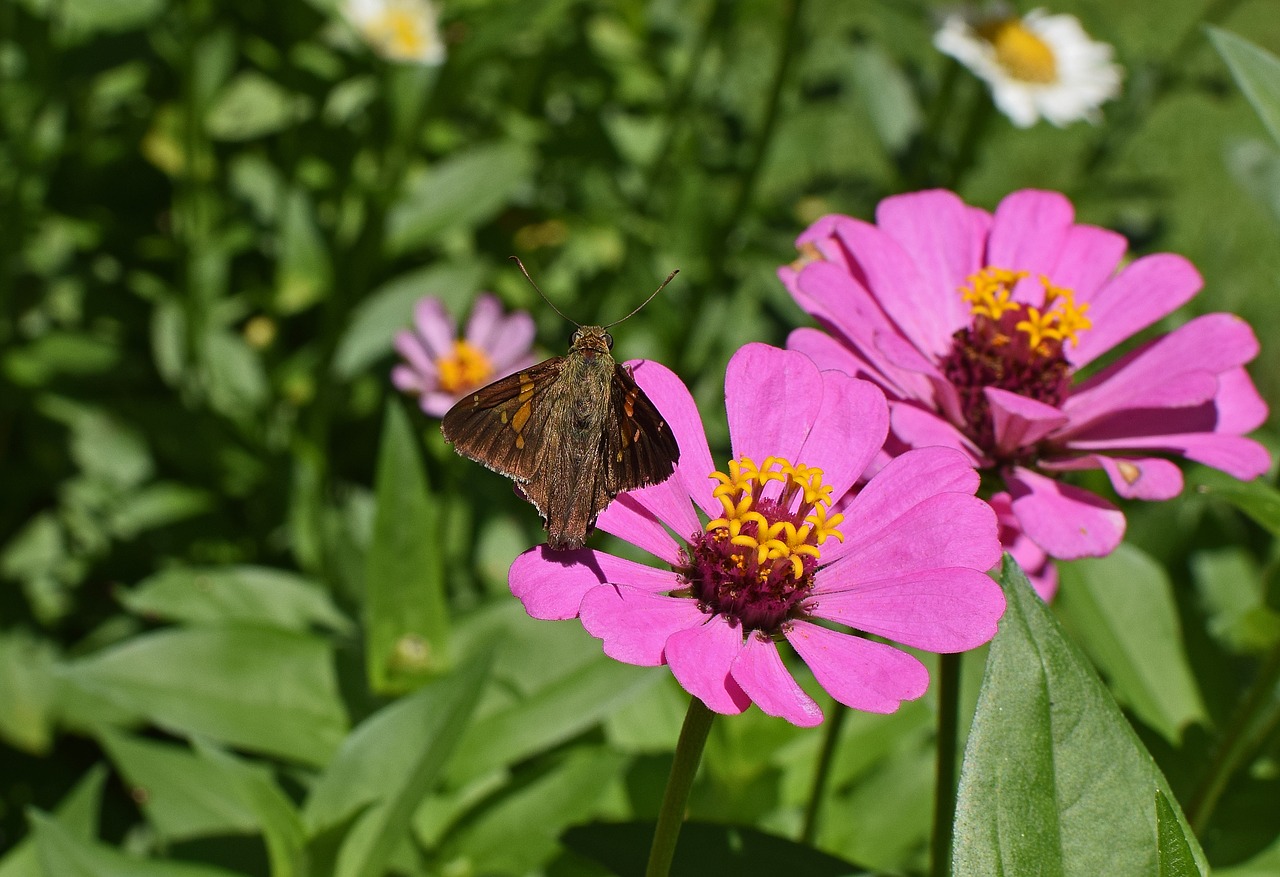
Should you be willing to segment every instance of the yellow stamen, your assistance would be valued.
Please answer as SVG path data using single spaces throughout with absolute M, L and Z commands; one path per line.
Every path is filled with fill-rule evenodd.
M 998 63 L 1014 78 L 1029 83 L 1045 84 L 1057 82 L 1057 62 L 1052 48 L 1040 37 L 1028 29 L 1019 18 L 995 21 L 978 28 L 977 33 L 992 46 Z
M 457 394 L 486 383 L 493 377 L 494 369 L 488 357 L 483 351 L 464 340 L 455 340 L 452 354 L 435 360 L 439 376 L 439 387 L 444 392 Z
M 1044 308 L 1038 308 L 1012 300 L 1011 295 L 1018 282 L 1029 275 L 1026 271 L 1014 271 L 988 266 L 969 277 L 967 285 L 958 289 L 974 317 L 985 317 L 998 324 L 1005 313 L 1012 312 L 1023 317 L 1014 324 L 1014 328 L 1026 334 L 1029 348 L 1041 355 L 1049 355 L 1051 351 L 1050 341 L 1078 343 L 1078 333 L 1093 326 L 1086 314 L 1090 304 L 1077 304 L 1072 289 L 1052 285 L 1047 275 L 1038 276 L 1044 290 Z M 1010 340 L 1003 333 L 995 332 L 989 341 L 994 345 L 1006 344 Z M 1007 323 L 1001 328 L 1008 329 Z
M 730 559 L 741 567 L 748 556 L 753 556 L 762 576 L 767 577 L 773 563 L 786 563 L 797 580 L 804 576 L 804 557 L 820 558 L 819 545 L 829 538 L 844 539 L 836 527 L 844 518 L 840 514 L 829 515 L 829 507 L 833 500 L 831 486 L 823 483 L 823 470 L 802 464 L 793 464 L 777 457 L 768 457 L 759 467 L 752 459 L 744 457 L 730 462 L 726 472 L 716 471 L 708 477 L 719 483 L 712 492 L 723 508 L 723 516 L 708 522 L 706 532 L 726 536 L 731 544 L 747 549 L 743 554 L 732 554 Z M 776 481 L 782 483 L 781 493 L 774 501 L 786 508 L 799 497 L 799 509 L 792 514 L 804 515 L 800 527 L 791 520 L 778 520 L 770 523 L 756 507 L 766 485 Z

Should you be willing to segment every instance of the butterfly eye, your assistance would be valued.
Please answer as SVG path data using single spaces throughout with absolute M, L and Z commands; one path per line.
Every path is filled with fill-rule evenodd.
M 581 329 L 576 329 L 573 334 L 571 338 L 571 345 L 577 345 L 580 341 L 582 337 L 582 333 Z
M 612 350 L 613 344 L 614 343 L 611 334 L 604 332 L 603 335 L 606 345 L 607 349 Z

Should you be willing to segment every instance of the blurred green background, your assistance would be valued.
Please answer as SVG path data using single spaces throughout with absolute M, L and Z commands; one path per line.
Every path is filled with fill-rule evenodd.
M 535 314 L 542 352 L 563 352 L 571 332 L 505 259 L 517 254 L 558 307 L 581 323 L 621 318 L 676 267 L 679 279 L 616 333 L 618 358 L 657 358 L 686 379 L 721 445 L 723 364 L 744 341 L 782 342 L 805 318 L 773 275 L 808 222 L 832 211 L 869 219 L 885 195 L 941 185 L 988 209 L 1017 187 L 1057 188 L 1074 199 L 1080 220 L 1123 231 L 1135 252 L 1178 251 L 1202 271 L 1206 289 L 1171 321 L 1228 309 L 1253 323 L 1263 348 L 1250 370 L 1274 412 L 1280 405 L 1280 153 L 1201 28 L 1206 20 L 1280 52 L 1280 21 L 1274 1 L 1063 2 L 1126 68 L 1123 98 L 1103 107 L 1104 123 L 1019 130 L 986 109 L 986 89 L 966 74 L 939 100 L 948 63 L 930 44 L 942 5 L 898 1 L 451 0 L 440 7 L 448 60 L 436 69 L 380 60 L 323 0 L 3 0 L 0 24 L 0 851 L 31 835 L 27 808 L 73 813 L 40 829 L 44 846 L 90 842 L 254 873 L 286 873 L 288 827 L 220 796 L 228 776 L 246 777 L 278 813 L 309 796 L 308 828 L 331 825 L 316 813 L 316 777 L 361 722 L 449 668 L 481 667 L 480 651 L 497 649 L 468 754 L 413 817 L 414 855 L 395 847 L 400 873 L 428 873 L 452 861 L 500 873 L 592 873 L 552 841 L 563 827 L 594 817 L 652 815 L 683 705 L 669 679 L 605 661 L 583 631 L 524 620 L 505 591 L 509 560 L 540 538 L 537 517 L 501 480 L 452 455 L 432 422 L 391 389 L 392 339 L 420 295 L 438 294 L 460 318 L 481 289 Z M 1263 528 L 1193 492 L 1174 503 L 1129 507 L 1132 549 L 1066 569 L 1061 613 L 1099 663 L 1176 789 L 1189 788 L 1262 651 L 1276 640 L 1274 547 Z M 927 848 L 931 718 L 925 701 L 890 718 L 854 717 L 820 846 L 874 868 L 918 871 Z M 756 713 L 718 726 L 694 804 L 699 816 L 794 830 L 817 738 Z M 1230 787 L 1202 843 L 1226 866 L 1259 853 L 1278 833 L 1274 727 L 1256 769 Z M 1164 616 L 1154 651 L 1100 644 L 1098 594 L 1115 575 L 1145 581 Z M 2 877 L 43 873 L 16 854 L 0 861 Z M 59 835 L 100 800 L 102 824 Z M 158 807 L 157 777 L 182 778 Z M 1275 415 L 1260 438 L 1275 448 Z

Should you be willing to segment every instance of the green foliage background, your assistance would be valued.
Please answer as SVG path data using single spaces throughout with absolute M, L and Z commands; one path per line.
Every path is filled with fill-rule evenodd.
M 1250 370 L 1273 410 L 1280 408 L 1280 151 L 1259 116 L 1280 112 L 1280 75 L 1220 32 L 1215 36 L 1266 88 L 1245 98 L 1202 23 L 1280 51 L 1280 20 L 1271 1 L 1063 2 L 1127 67 L 1124 97 L 1104 107 L 1104 124 L 1019 131 L 988 109 L 985 89 L 930 48 L 939 6 L 838 0 L 448 0 L 442 12 L 450 59 L 438 70 L 392 65 L 371 54 L 323 0 L 7 0 L 0 7 L 0 844 L 0 875 L 601 873 L 624 842 L 594 823 L 653 818 L 685 703 L 668 674 L 611 663 L 578 627 L 530 622 L 505 591 L 509 560 L 540 538 L 536 515 L 499 479 L 452 455 L 432 422 L 390 389 L 391 341 L 420 295 L 439 294 L 459 317 L 484 288 L 535 314 L 545 351 L 562 352 L 570 332 L 505 260 L 516 253 L 563 311 L 582 323 L 620 318 L 676 266 L 680 279 L 617 332 L 619 356 L 661 359 L 686 379 L 721 446 L 723 364 L 744 341 L 782 341 L 804 318 L 773 275 L 808 222 L 833 211 L 869 219 L 883 196 L 939 184 L 986 208 L 1021 186 L 1063 190 L 1083 220 L 1123 231 L 1135 252 L 1179 251 L 1205 274 L 1205 290 L 1175 318 L 1231 309 L 1255 325 L 1264 350 Z M 990 759 L 1013 738 L 1081 776 L 1114 760 L 1154 758 L 1162 790 L 1148 789 L 1152 867 L 1164 873 L 1280 874 L 1279 598 L 1275 565 L 1280 506 L 1275 491 L 1192 470 L 1186 495 L 1168 504 L 1128 506 L 1130 541 L 1112 557 L 1066 565 L 1055 611 L 1086 661 L 1045 615 L 1003 631 L 983 684 L 983 654 L 965 658 L 966 698 L 979 711 L 962 791 L 957 872 L 987 873 L 982 818 L 1018 819 L 1021 803 L 974 796 L 997 776 Z M 701 821 L 752 826 L 746 835 L 690 832 L 694 849 L 765 849 L 734 861 L 741 873 L 764 873 L 771 851 L 806 874 L 846 861 L 880 873 L 920 873 L 927 863 L 934 707 L 928 697 L 888 717 L 849 715 L 842 728 L 814 851 L 795 843 L 821 738 L 753 712 L 715 725 L 691 811 Z M 1096 725 L 1102 762 L 1076 761 L 1059 726 L 1002 725 L 982 708 L 1026 687 L 1011 655 L 1061 653 L 1042 683 Z M 1108 849 L 1075 802 L 1049 795 L 1034 810 L 1074 843 Z M 1050 874 L 1099 873 L 1065 853 Z M 1130 806 L 1088 792 L 1103 820 Z M 1275 448 L 1275 416 L 1260 437 Z

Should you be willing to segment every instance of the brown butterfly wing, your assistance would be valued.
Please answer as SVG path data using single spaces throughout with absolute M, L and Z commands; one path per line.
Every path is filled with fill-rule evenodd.
M 555 357 L 492 383 L 464 397 L 447 412 L 442 422 L 442 433 L 458 452 L 520 483 L 528 483 L 538 473 L 542 455 L 547 445 L 544 434 L 549 419 L 547 394 L 558 379 L 565 364 L 565 357 Z
M 679 458 L 679 447 L 670 428 L 654 404 L 637 384 L 626 366 L 618 365 L 614 371 L 611 389 L 611 400 L 614 416 L 603 438 L 603 452 L 612 477 L 608 479 L 609 493 L 602 507 L 617 494 L 664 481 L 673 473 Z

